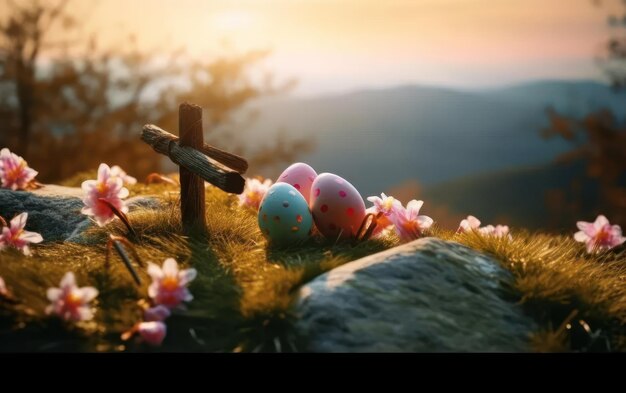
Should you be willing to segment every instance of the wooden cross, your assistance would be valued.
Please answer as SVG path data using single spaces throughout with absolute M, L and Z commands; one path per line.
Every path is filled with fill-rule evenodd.
M 148 124 L 143 127 L 141 139 L 148 144 L 157 152 L 168 156 L 175 164 L 179 165 L 180 179 L 181 216 L 183 231 L 188 235 L 206 233 L 205 207 L 205 193 L 204 180 L 229 193 L 242 194 L 246 180 L 241 176 L 248 168 L 248 162 L 243 158 L 219 149 L 204 143 L 203 138 L 202 115 L 202 107 L 188 103 L 182 103 L 179 108 L 179 137 L 172 134 L 154 125 Z

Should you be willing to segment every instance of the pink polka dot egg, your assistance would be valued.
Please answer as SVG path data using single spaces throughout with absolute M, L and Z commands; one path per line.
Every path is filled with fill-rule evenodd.
M 310 206 L 314 221 L 317 228 L 325 237 L 332 240 L 339 239 L 349 239 L 355 236 L 366 214 L 364 201 L 359 193 L 354 186 L 344 179 L 334 174 L 328 173 L 324 173 L 317 176 L 312 185 L 311 194 Z
M 311 214 L 307 203 L 302 195 L 291 185 L 284 183 L 276 183 L 269 188 L 265 196 L 261 202 L 258 214 L 258 224 L 263 234 L 268 240 L 271 245 L 283 246 L 303 241 L 309 237 L 313 222 Z
M 291 165 L 283 171 L 276 182 L 283 182 L 291 185 L 299 191 L 308 203 L 310 203 L 310 194 L 312 185 L 317 176 L 316 172 L 312 167 L 307 164 L 298 162 Z

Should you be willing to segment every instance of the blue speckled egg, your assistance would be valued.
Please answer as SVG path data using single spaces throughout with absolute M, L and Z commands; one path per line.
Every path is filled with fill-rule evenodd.
M 262 201 L 260 207 L 258 214 L 258 221 L 260 229 L 264 235 L 272 245 L 282 246 L 301 241 L 308 239 L 313 223 L 312 217 L 307 202 L 300 192 L 290 184 L 284 183 L 276 183 L 270 187 Z

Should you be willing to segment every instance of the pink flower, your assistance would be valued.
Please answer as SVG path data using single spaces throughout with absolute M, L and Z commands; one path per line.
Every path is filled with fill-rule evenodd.
M 1 250 L 9 246 L 13 247 L 21 251 L 24 255 L 28 256 L 32 255 L 29 246 L 30 243 L 39 243 L 43 241 L 42 236 L 38 233 L 24 230 L 28 216 L 28 213 L 24 212 L 13 218 L 10 222 L 9 227 L 3 227 L 0 236 L 0 250 Z
M 494 229 L 490 230 L 490 234 L 496 237 L 503 237 L 507 236 L 511 239 L 511 235 L 509 233 L 509 227 L 505 225 L 496 225 Z M 491 225 L 488 227 L 492 227 Z
M 373 208 L 373 212 L 378 213 L 382 212 L 384 217 L 389 217 L 402 209 L 402 205 L 400 201 L 391 196 L 386 196 L 386 194 L 382 193 L 380 198 L 376 196 L 371 196 L 366 199 L 374 204 Z
M 457 233 L 470 232 L 473 230 L 477 230 L 480 228 L 481 222 L 480 220 L 475 217 L 471 215 L 470 214 L 467 218 L 461 221 L 458 230 L 457 228 Z
M 100 227 L 105 225 L 116 217 L 112 209 L 105 203 L 102 200 L 106 201 L 124 214 L 128 212 L 128 208 L 122 199 L 127 197 L 129 193 L 128 189 L 124 188 L 122 179 L 112 175 L 111 170 L 108 165 L 102 163 L 99 167 L 97 180 L 88 180 L 82 183 L 82 188 L 85 193 L 84 201 L 85 207 L 81 210 L 84 215 L 93 216 Z
M 179 271 L 177 262 L 173 258 L 169 258 L 164 261 L 162 269 L 157 264 L 149 263 L 148 269 L 148 273 L 152 278 L 152 282 L 148 289 L 148 295 L 153 299 L 155 304 L 159 305 L 163 305 L 171 309 L 180 305 L 183 301 L 188 302 L 194 298 L 186 287 L 195 278 L 197 273 L 195 269 L 187 269 Z
M 382 193 L 380 198 L 376 196 L 371 196 L 366 199 L 375 205 L 366 210 L 366 214 L 372 213 L 375 214 L 382 213 L 382 216 L 378 218 L 377 226 L 374 231 L 373 235 L 380 233 L 387 227 L 393 224 L 391 217 L 394 216 L 403 209 L 402 203 L 393 197 Z
M 512 239 L 512 237 L 509 233 L 509 228 L 508 226 L 498 225 L 494 227 L 493 225 L 487 225 L 487 226 L 479 228 L 478 230 L 483 236 L 506 237 L 510 238 L 508 239 Z
M 246 182 L 245 188 L 243 193 L 239 195 L 239 206 L 247 206 L 252 208 L 258 210 L 258 209 L 263 198 L 272 184 L 272 180 L 268 179 L 263 182 L 257 179 L 253 178 L 252 179 L 248 178 Z
M 38 172 L 28 167 L 27 162 L 22 157 L 10 152 L 8 148 L 3 148 L 0 152 L 0 187 L 9 188 L 13 190 L 21 190 L 26 189 L 30 182 L 34 180 Z
M 492 225 L 488 225 L 480 228 L 481 221 L 473 216 L 469 215 L 467 218 L 461 221 L 456 233 L 468 233 L 474 231 L 480 232 L 479 233 L 484 236 L 507 237 L 512 240 L 512 237 L 509 233 L 509 227 L 505 225 L 496 225 L 495 227 Z
M 144 320 L 149 322 L 154 321 L 163 321 L 171 315 L 171 311 L 166 307 L 162 305 L 158 305 L 148 309 L 144 311 Z
M 165 337 L 167 332 L 167 328 L 164 322 L 158 321 L 150 321 L 148 322 L 142 322 L 137 325 L 137 331 L 144 341 L 150 345 L 155 346 L 161 345 Z
M 405 242 L 413 240 L 423 236 L 425 230 L 431 227 L 433 223 L 433 219 L 427 216 L 422 215 L 418 215 L 424 201 L 411 200 L 407 205 L 406 209 L 402 207 L 396 211 L 396 214 L 389 216 L 395 227 L 396 232 L 402 241 Z
M 79 288 L 76 284 L 74 274 L 68 271 L 62 279 L 59 288 L 49 288 L 47 291 L 47 296 L 51 303 L 46 309 L 46 313 L 51 314 L 55 314 L 67 321 L 71 320 L 76 321 L 86 321 L 93 319 L 93 312 L 89 306 L 90 302 L 97 297 L 98 293 L 97 289 L 93 287 L 85 287 Z
M 115 164 L 112 168 L 111 166 L 110 175 L 112 177 L 118 177 L 122 179 L 124 183 L 129 185 L 133 185 L 137 183 L 137 179 L 133 177 L 128 175 L 120 166 L 116 165 Z
M 598 252 L 602 250 L 609 250 L 624 243 L 626 241 L 626 237 L 622 237 L 622 231 L 620 225 L 611 225 L 606 217 L 600 214 L 593 223 L 581 221 L 577 222 L 577 227 L 581 230 L 574 235 L 574 239 L 578 242 L 582 242 L 586 243 L 586 248 L 588 253 Z
M 4 296 L 5 297 L 9 295 L 9 293 L 4 280 L 1 276 L 0 278 L 0 296 Z

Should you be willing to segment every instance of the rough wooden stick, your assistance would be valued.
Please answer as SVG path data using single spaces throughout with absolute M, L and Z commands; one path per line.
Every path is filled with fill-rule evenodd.
M 115 240 L 113 240 L 112 244 L 120 256 L 126 267 L 128 269 L 137 285 L 141 285 L 141 281 L 138 275 L 132 266 L 130 259 L 129 259 L 119 241 Z
M 181 164 L 179 169 L 181 189 L 181 219 L 184 232 L 189 235 L 194 234 L 202 234 L 206 232 L 205 202 L 205 191 L 204 182 L 202 178 L 196 175 L 196 168 L 187 168 Z M 202 107 L 187 103 L 182 103 L 179 107 L 179 134 L 180 138 L 179 143 L 181 147 L 185 148 L 196 149 L 203 145 L 202 112 Z
M 248 162 L 243 158 L 239 156 L 220 149 L 206 143 L 202 143 L 204 144 L 196 149 L 214 160 L 228 168 L 233 170 L 243 175 L 248 169 Z M 179 137 L 168 132 L 154 125 L 144 125 L 144 129 L 151 127 L 157 132 L 157 130 L 161 133 L 164 138 L 168 138 L 174 141 L 179 141 Z
M 203 154 L 196 150 L 186 147 L 181 147 L 177 139 L 173 139 L 171 134 L 154 125 L 145 125 L 142 132 L 141 139 L 148 144 L 157 152 L 168 156 L 173 162 L 194 172 L 199 176 L 208 182 L 229 193 L 240 194 L 243 192 L 245 181 L 239 174 L 211 161 Z
M 247 171 L 248 167 L 248 162 L 243 158 L 239 156 L 225 151 L 208 144 L 204 142 L 204 145 L 197 149 L 209 157 L 231 169 L 241 174 L 243 174 Z

